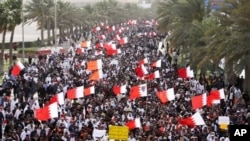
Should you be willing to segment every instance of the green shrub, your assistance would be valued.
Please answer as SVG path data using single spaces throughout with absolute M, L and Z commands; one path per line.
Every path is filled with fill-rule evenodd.
M 38 45 L 37 42 L 38 41 L 26 41 L 28 42 L 24 42 L 24 44 L 25 48 L 36 47 Z M 15 42 L 13 43 L 17 43 L 17 48 L 20 48 L 18 49 L 22 48 L 22 42 Z M 9 49 L 10 45 L 10 43 L 5 43 L 5 49 Z
M 34 53 L 36 53 L 38 49 L 39 48 L 25 48 L 24 51 L 25 54 Z M 22 53 L 22 49 L 19 49 L 18 52 L 19 53 L 21 54 Z

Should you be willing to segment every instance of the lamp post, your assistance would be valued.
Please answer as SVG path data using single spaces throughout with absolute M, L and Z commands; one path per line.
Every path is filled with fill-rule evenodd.
M 22 0 L 21 11 L 22 27 L 22 62 L 24 62 L 25 55 L 24 52 L 25 45 L 24 42 L 24 18 L 23 5 L 23 0 Z
M 55 42 L 54 40 L 55 44 L 54 45 L 56 49 L 57 45 L 57 0 L 54 0 L 54 9 L 55 19 L 54 23 L 55 23 L 54 27 L 55 25 L 55 32 L 54 30 L 55 34 L 55 40 L 54 38 Z

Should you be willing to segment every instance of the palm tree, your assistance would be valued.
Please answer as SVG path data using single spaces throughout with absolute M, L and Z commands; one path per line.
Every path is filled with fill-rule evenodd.
M 126 3 L 123 7 L 124 10 L 123 13 L 126 19 L 130 18 L 129 17 L 133 19 L 138 15 L 137 13 L 139 9 L 139 7 L 135 4 L 130 3 Z
M 170 26 L 171 23 L 175 20 L 174 15 L 175 6 L 174 6 L 176 3 L 176 1 L 172 0 L 169 1 L 165 2 L 159 2 L 157 10 L 157 15 L 158 15 L 157 19 L 159 24 L 158 29 L 162 31 L 167 32 L 173 29 Z
M 94 26 L 94 24 L 98 23 L 96 22 L 96 18 L 97 20 L 100 16 L 97 9 L 95 5 L 87 5 L 83 7 L 82 10 L 83 11 L 84 11 L 83 13 L 87 14 L 83 16 L 87 17 L 86 18 L 85 25 L 86 23 L 87 27 Z
M 45 11 L 45 22 L 46 20 L 44 27 L 45 29 L 46 27 L 47 33 L 47 45 L 51 45 L 51 35 L 50 37 L 51 33 L 50 35 L 51 31 L 52 28 L 53 32 L 52 30 L 53 36 L 53 41 L 55 41 L 54 38 L 54 20 L 55 14 L 54 12 L 55 4 L 53 0 L 44 0 L 45 4 L 47 5 Z
M 186 61 L 182 63 L 184 64 L 191 63 L 189 62 L 193 60 L 187 59 L 194 54 L 196 54 L 193 50 L 198 50 L 205 46 L 206 44 L 204 40 L 205 32 L 203 22 L 206 16 L 203 1 L 197 0 L 168 0 L 170 1 L 160 2 L 159 7 L 157 11 L 159 16 L 158 18 L 159 24 L 159 29 L 164 31 L 166 32 L 171 31 L 172 33 L 169 39 L 171 43 L 172 47 L 174 47 L 180 50 L 183 56 L 184 57 L 182 61 Z
M 0 3 L 1 5 L 0 23 L 0 27 L 2 33 L 3 31 L 2 41 L 1 56 L 3 59 L 4 54 L 5 44 L 5 39 L 6 33 L 7 31 L 11 31 L 10 43 L 9 54 L 10 58 L 10 62 L 9 64 L 11 67 L 12 63 L 12 46 L 13 38 L 14 34 L 15 26 L 21 23 L 21 13 L 22 1 L 20 0 L 8 0 L 10 1 L 5 1 L 2 3 Z M 2 58 L 0 64 L 1 68 L 0 73 L 3 73 L 4 69 L 3 60 Z
M 12 65 L 12 61 L 13 57 L 12 59 L 13 49 L 13 41 L 14 33 L 16 25 L 17 25 L 21 24 L 22 20 L 21 16 L 22 12 L 21 9 L 22 11 L 22 0 L 8 0 L 10 1 L 6 1 L 6 3 L 8 7 L 9 10 L 11 11 L 9 16 L 11 17 L 10 21 L 8 23 L 8 30 L 11 31 L 10 44 L 9 50 L 9 54 L 10 58 L 9 65 L 10 66 Z
M 37 22 L 38 29 L 42 30 L 41 31 L 41 39 L 42 45 L 44 42 L 44 32 L 46 20 L 46 14 L 47 6 L 48 6 L 46 2 L 48 0 L 33 0 L 29 1 L 25 6 L 24 11 L 26 13 L 25 18 L 26 18 L 28 23 Z
M 202 68 L 210 63 L 213 67 L 217 67 L 222 59 L 225 58 L 225 71 L 228 72 L 228 77 L 234 77 L 235 73 L 237 76 L 244 68 L 246 72 L 245 89 L 250 90 L 247 86 L 250 85 L 250 46 L 248 42 L 250 39 L 250 31 L 249 27 L 250 23 L 250 4 L 249 0 L 240 0 L 236 1 L 232 0 L 226 0 L 224 7 L 219 11 L 209 14 L 205 12 L 210 11 L 204 8 L 202 2 L 198 0 L 170 0 L 170 1 L 161 3 L 158 9 L 160 28 L 166 31 L 172 30 L 172 34 L 170 38 L 172 45 L 181 49 L 188 54 L 188 57 L 192 56 L 190 62 L 193 67 Z
M 6 35 L 8 22 L 10 18 L 9 15 L 9 11 L 7 6 L 5 2 L 1 2 L 0 5 L 0 32 L 3 33 L 1 47 L 1 51 L 0 58 L 1 56 L 0 63 L 0 74 L 3 74 L 4 72 L 4 59 L 3 61 L 4 56 L 5 42 L 5 37 Z
M 151 11 L 153 10 L 149 9 L 143 9 L 137 6 L 139 5 L 136 4 L 128 3 L 124 5 L 122 9 L 123 9 L 122 13 L 124 16 L 123 15 L 123 20 L 132 19 L 152 19 L 151 14 L 150 10 Z M 150 17 L 147 17 L 148 16 Z
M 247 0 L 242 0 L 236 1 L 228 0 L 222 10 L 215 13 L 214 12 L 214 16 L 218 19 L 217 26 L 211 33 L 211 41 L 207 50 L 211 53 L 210 57 L 215 57 L 219 59 L 225 58 L 225 70 L 227 73 L 227 78 L 235 78 L 234 76 L 239 74 L 244 68 L 246 73 L 245 84 L 245 89 L 249 91 L 250 89 L 246 86 L 250 85 L 250 61 L 249 63 L 250 55 L 250 45 L 247 43 L 250 39 L 250 31 L 249 27 L 250 23 L 250 9 L 249 11 L 250 2 Z M 233 79 L 228 81 L 234 84 L 235 80 Z
M 82 24 L 81 18 L 79 17 L 84 16 L 78 13 L 80 13 L 80 9 L 75 7 L 71 3 L 67 2 L 58 1 L 57 6 L 57 20 L 59 31 L 59 37 L 62 37 L 64 33 L 64 30 L 70 29 L 73 33 L 73 29 L 76 28 Z

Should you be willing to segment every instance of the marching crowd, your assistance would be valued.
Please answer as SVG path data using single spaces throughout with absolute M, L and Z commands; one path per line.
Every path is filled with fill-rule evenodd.
M 187 78 L 179 78 L 178 73 L 178 68 L 187 66 L 179 66 L 178 61 L 179 51 L 173 50 L 169 51 L 168 44 L 161 44 L 160 48 L 158 44 L 165 39 L 166 35 L 156 32 L 154 22 L 139 22 L 129 22 L 113 26 L 99 25 L 87 34 L 79 33 L 70 36 L 72 46 L 63 52 L 55 52 L 48 55 L 39 55 L 23 63 L 25 67 L 18 76 L 14 77 L 11 74 L 11 69 L 4 77 L 3 83 L 0 89 L 0 112 L 1 136 L 4 141 L 90 141 L 109 141 L 108 129 L 110 125 L 125 126 L 128 121 L 139 118 L 141 125 L 139 128 L 134 128 L 129 131 L 128 141 L 229 141 L 229 135 L 228 131 L 220 128 L 218 121 L 218 116 L 228 116 L 230 119 L 230 124 L 250 124 L 250 115 L 249 98 L 247 93 L 243 91 L 242 86 L 244 80 L 240 78 L 235 84 L 225 84 L 223 74 L 212 74 L 208 76 L 201 74 L 197 77 Z M 59 106 L 58 117 L 42 121 L 36 118 L 35 110 L 44 107 L 54 95 L 63 91 L 65 98 L 64 104 Z M 207 106 L 194 110 L 191 104 L 192 97 L 196 95 L 209 92 L 215 89 L 223 89 L 225 93 L 225 99 L 221 99 L 219 104 Z M 85 97 L 74 99 L 68 99 L 67 94 L 68 90 L 80 86 L 89 87 L 94 86 L 96 92 Z M 88 61 L 92 61 L 98 59 L 102 59 L 102 78 L 95 80 L 89 80 L 91 72 L 86 69 Z M 144 65 L 149 74 L 159 70 L 159 77 L 152 79 L 143 79 L 143 77 L 139 77 L 135 70 L 139 66 L 139 61 L 146 58 L 149 60 Z M 206 124 L 192 127 L 180 123 L 178 119 L 189 117 L 198 111 Z M 146 90 L 148 95 L 130 100 L 130 88 L 140 84 L 147 84 Z M 173 87 L 174 91 L 175 99 L 164 103 L 159 98 L 156 93 Z M 108 55 L 104 47 L 96 46 L 106 42 L 111 42 L 116 45 L 117 52 Z M 119 94 L 114 93 L 113 87 L 116 85 L 126 85 L 126 92 Z M 102 130 L 107 130 L 106 134 L 101 136 L 95 136 L 93 133 L 95 129 Z M 84 41 L 91 41 L 91 46 L 84 47 L 80 45 Z M 127 37 L 127 42 L 120 44 L 117 35 L 121 38 Z M 161 65 L 157 67 L 152 67 L 152 63 L 161 60 Z M 99 37 L 104 34 L 106 37 Z M 80 48 L 80 52 L 76 51 Z M 166 51 L 162 51 L 164 47 Z

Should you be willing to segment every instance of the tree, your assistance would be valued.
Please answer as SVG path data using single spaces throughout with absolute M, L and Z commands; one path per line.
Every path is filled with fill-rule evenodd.
M 50 38 L 50 31 L 52 28 L 53 38 L 55 41 L 55 17 L 57 26 L 59 30 L 59 34 L 60 38 L 64 36 L 66 30 L 68 34 L 73 34 L 73 33 L 83 29 L 89 29 L 94 26 L 95 26 L 101 22 L 109 22 L 108 24 L 112 25 L 127 21 L 128 19 L 142 17 L 142 19 L 152 17 L 152 12 L 148 9 L 146 10 L 139 8 L 135 5 L 126 6 L 130 9 L 125 9 L 123 4 L 117 2 L 117 0 L 104 0 L 93 5 L 85 5 L 84 7 L 80 8 L 71 4 L 72 3 L 61 1 L 57 1 L 56 8 L 56 18 L 55 15 L 55 8 L 53 0 L 31 0 L 25 7 L 25 12 L 27 13 L 26 17 L 28 21 L 28 23 L 36 21 L 38 23 L 38 27 L 41 31 L 42 40 L 44 40 L 44 29 L 47 29 L 48 33 L 48 41 Z
M 9 10 L 6 8 L 8 8 L 6 4 L 7 3 L 1 2 L 0 5 L 0 32 L 3 33 L 1 46 L 0 61 L 0 74 L 3 74 L 4 72 L 4 58 L 3 60 L 4 56 L 5 42 L 5 38 L 7 30 L 7 25 L 10 18 L 9 15 Z
M 210 37 L 210 43 L 207 49 L 209 53 L 209 57 L 215 57 L 219 59 L 225 58 L 225 70 L 227 73 L 227 78 L 233 78 L 238 75 L 245 69 L 246 74 L 245 83 L 245 90 L 250 91 L 249 84 L 250 86 L 250 65 L 249 61 L 250 57 L 250 45 L 247 43 L 250 39 L 250 31 L 249 27 L 250 23 L 250 8 L 249 10 L 250 2 L 247 0 L 240 0 L 238 1 L 228 0 L 220 11 L 215 12 L 213 15 L 218 19 L 217 24 L 218 26 L 211 32 Z M 235 79 L 228 79 L 229 83 L 235 84 Z
M 10 17 L 9 22 L 8 20 L 8 25 L 7 27 L 8 29 L 11 33 L 10 42 L 9 53 L 10 59 L 9 63 L 10 67 L 12 66 L 13 52 L 13 41 L 14 33 L 16 25 L 19 25 L 22 21 L 21 15 L 22 13 L 22 0 L 8 0 L 10 1 L 6 1 L 6 4 L 8 8 L 10 11 L 9 15 Z
M 71 3 L 67 2 L 58 1 L 57 6 L 57 24 L 59 31 L 59 37 L 62 37 L 64 33 L 64 30 L 69 29 L 73 32 L 73 28 L 78 26 L 82 24 L 81 19 L 82 19 L 81 16 L 85 16 L 78 13 L 80 13 L 80 9 L 73 6 Z
M 175 18 L 174 17 L 175 15 L 174 14 L 175 6 L 173 6 L 177 3 L 173 0 L 171 0 L 166 2 L 159 2 L 157 10 L 157 16 L 158 14 L 157 19 L 159 24 L 158 29 L 161 31 L 167 32 L 173 29 L 172 28 L 171 26 L 170 26 L 172 22 L 173 22 Z
M 249 91 L 250 88 L 246 86 L 250 85 L 250 45 L 247 43 L 250 39 L 250 27 L 249 29 L 250 21 L 250 4 L 249 0 L 226 0 L 220 11 L 210 12 L 210 10 L 205 8 L 203 2 L 196 0 L 170 0 L 166 2 L 161 2 L 158 8 L 159 29 L 166 31 L 171 31 L 172 33 L 170 37 L 171 44 L 173 47 L 181 49 L 182 53 L 187 54 L 186 56 L 190 58 L 189 62 L 195 69 L 203 68 L 209 64 L 212 64 L 213 68 L 218 68 L 219 65 L 222 59 L 226 59 L 225 66 L 225 71 L 228 72 L 227 77 L 230 78 L 234 78 L 235 73 L 237 76 L 244 68 L 246 71 L 245 89 Z M 230 80 L 232 84 L 234 80 Z
M 41 42 L 43 45 L 44 41 L 44 32 L 46 20 L 46 14 L 47 6 L 48 6 L 46 2 L 48 1 L 46 0 L 33 0 L 29 1 L 26 5 L 25 4 L 24 11 L 26 15 L 25 14 L 25 18 L 27 22 L 28 23 L 37 22 L 38 29 L 42 30 L 41 31 Z
M 182 64 L 184 64 L 190 63 L 191 59 L 194 59 L 189 57 L 195 54 L 198 54 L 194 51 L 197 50 L 201 50 L 206 44 L 205 39 L 204 41 L 205 33 L 205 27 L 203 24 L 206 15 L 204 6 L 203 1 L 197 0 L 170 0 L 168 1 L 160 2 L 159 5 L 157 12 L 158 13 L 159 29 L 164 31 L 167 32 L 171 31 L 171 36 L 169 36 L 169 39 L 171 43 L 171 46 L 181 51 L 181 53 L 183 57 L 182 61 L 186 61 Z M 195 66 L 194 64 L 193 67 Z
M 52 30 L 53 36 L 53 40 L 52 42 L 55 41 L 54 28 L 54 23 L 55 11 L 54 13 L 55 4 L 53 0 L 44 0 L 45 4 L 47 5 L 45 11 L 44 15 L 45 17 L 45 22 L 46 20 L 44 27 L 45 28 L 47 29 L 47 45 L 51 45 L 51 36 L 50 37 L 51 33 L 50 35 L 51 31 L 52 28 L 53 32 Z
M 2 33 L 3 31 L 2 41 L 1 54 L 0 56 L 2 57 L 0 63 L 1 68 L 0 73 L 2 74 L 4 70 L 4 65 L 3 61 L 5 45 L 5 40 L 6 32 L 11 31 L 10 44 L 9 50 L 10 62 L 9 64 L 11 67 L 12 63 L 12 46 L 13 38 L 14 34 L 15 26 L 21 23 L 21 13 L 22 1 L 20 0 L 9 0 L 1 3 L 0 2 L 1 6 L 0 23 L 0 27 Z
M 88 26 L 94 25 L 96 23 L 95 19 L 96 20 L 98 15 L 98 18 L 99 16 L 97 12 L 97 10 L 95 6 L 91 5 L 87 5 L 83 7 L 82 10 L 84 14 L 85 12 L 85 15 L 84 15 L 86 18 L 85 24 Z

